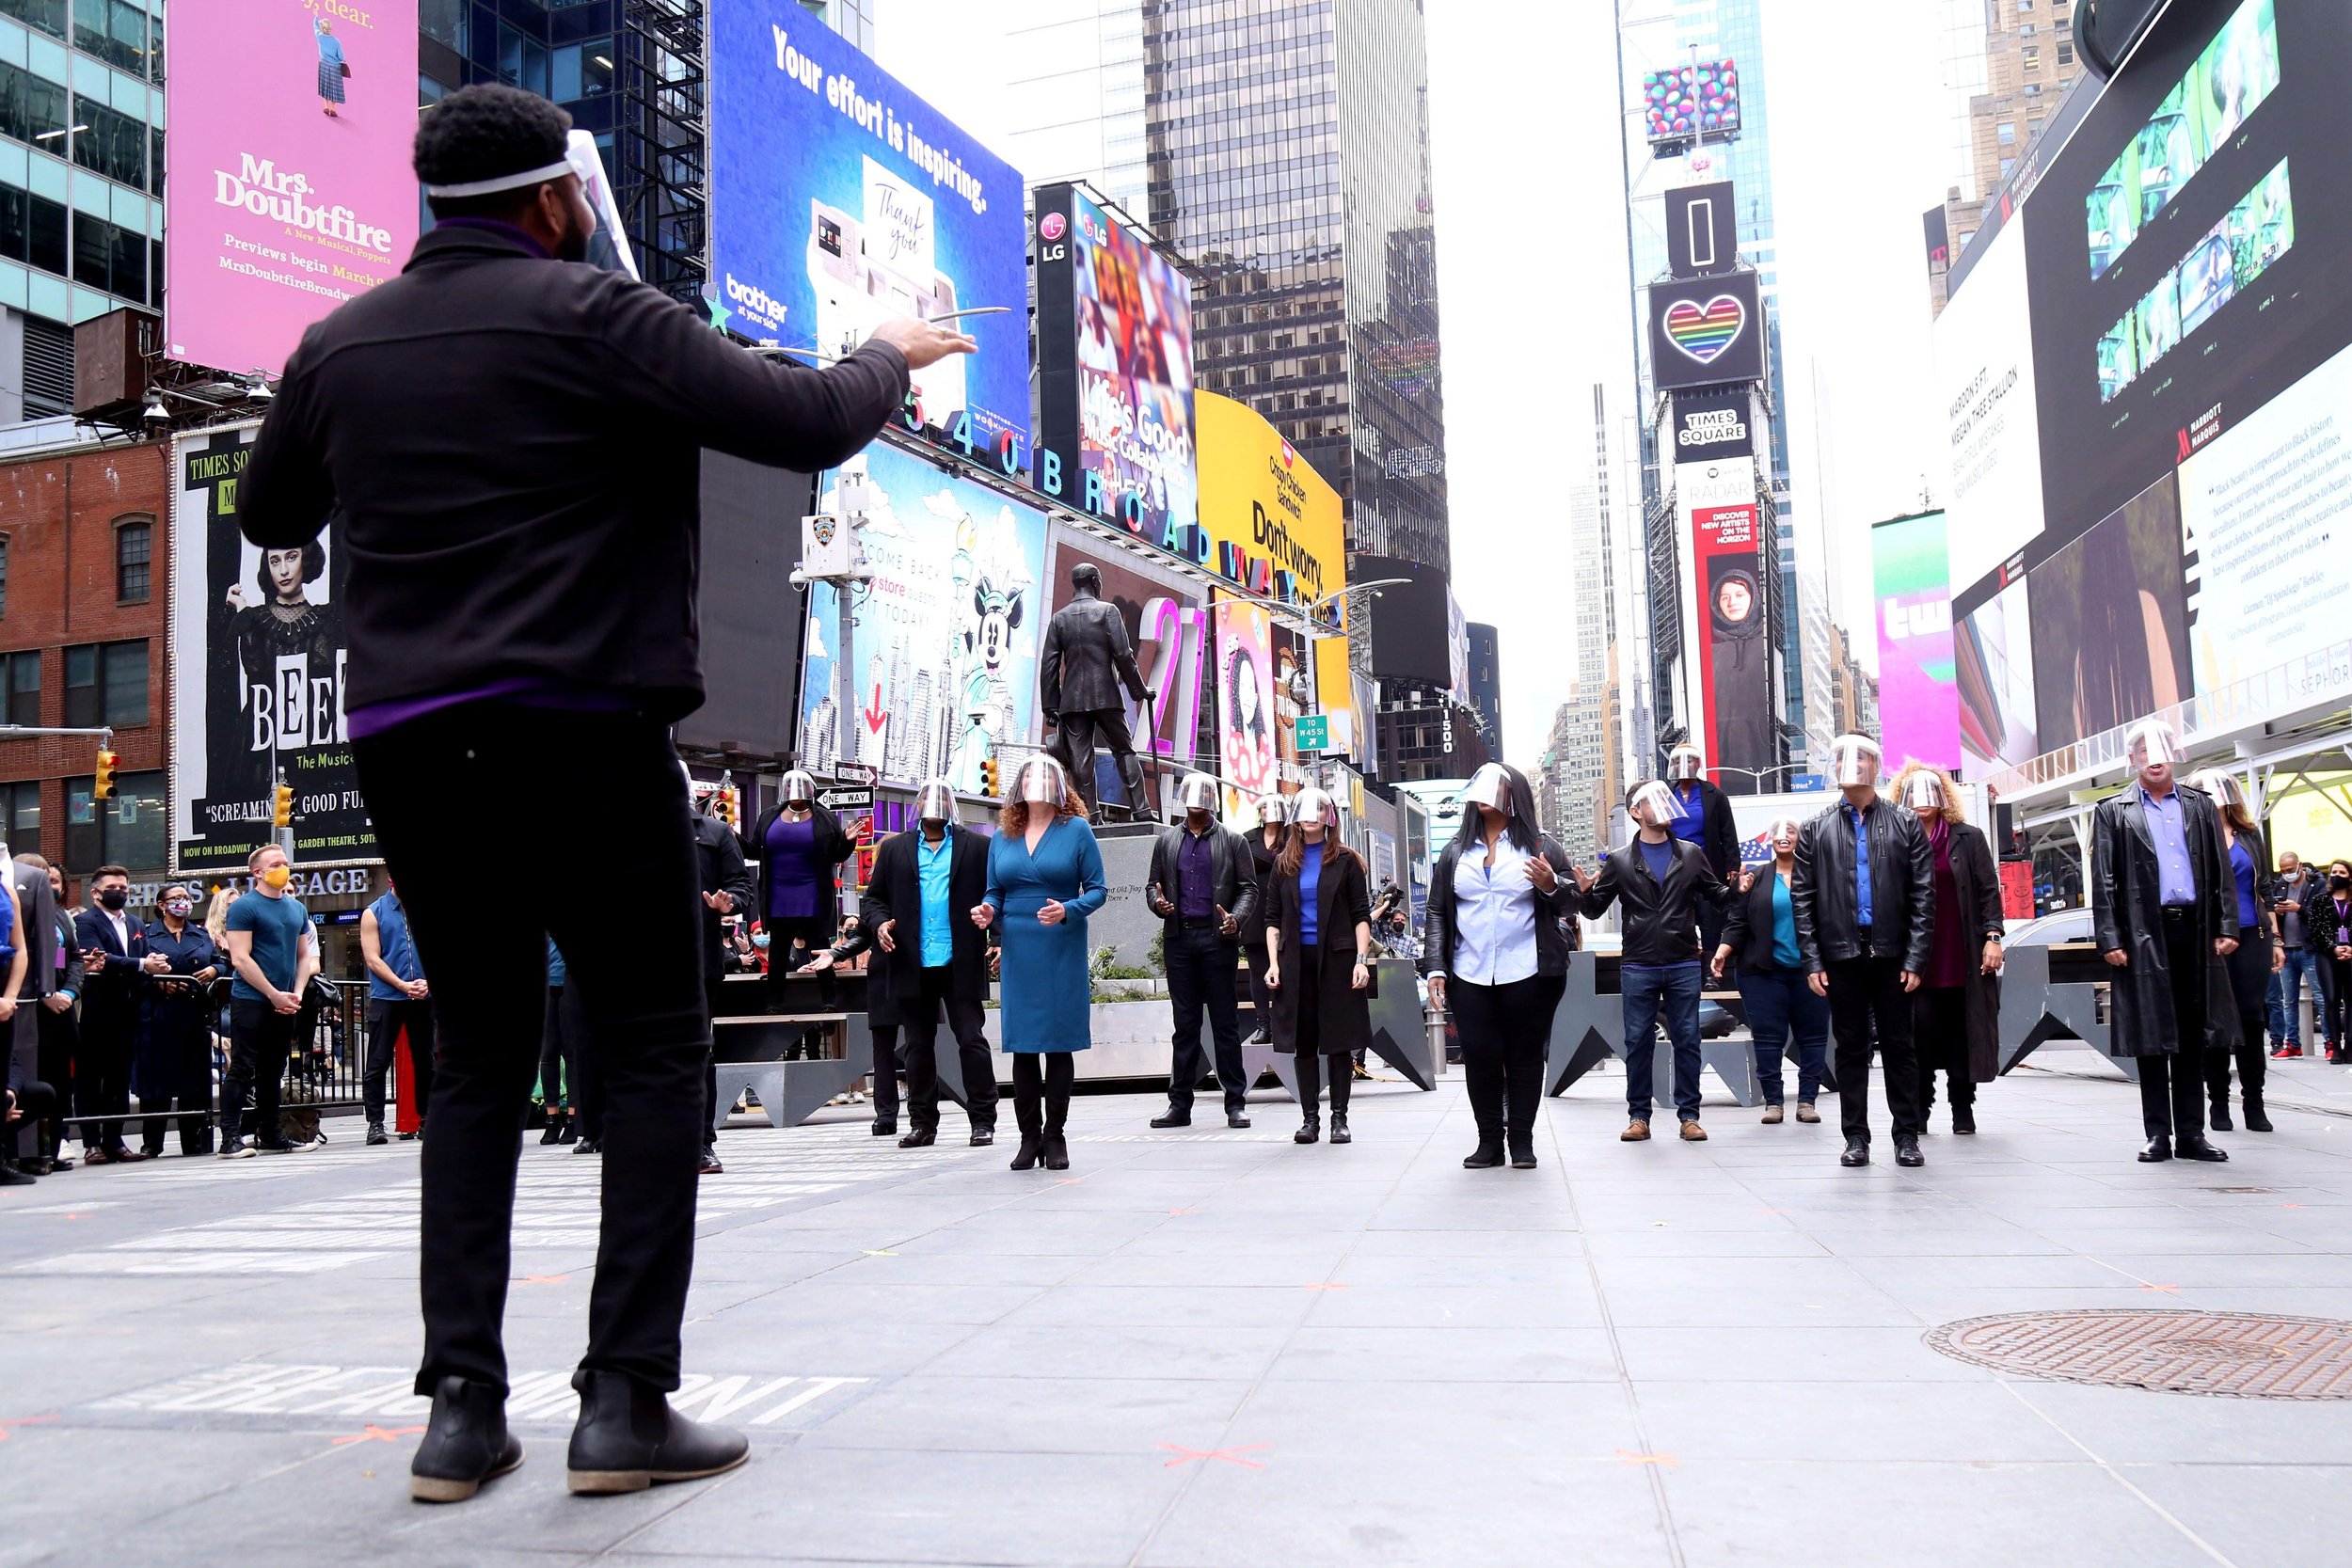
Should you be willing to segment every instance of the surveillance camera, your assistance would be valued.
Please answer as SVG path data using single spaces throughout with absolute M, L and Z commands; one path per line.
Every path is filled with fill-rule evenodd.
M 141 423 L 150 436 L 160 436 L 167 432 L 170 424 L 170 416 L 159 394 L 151 392 L 141 411 Z
M 804 569 L 796 565 L 788 574 L 787 579 L 789 586 L 797 592 L 805 592 L 808 586 L 808 578 Z

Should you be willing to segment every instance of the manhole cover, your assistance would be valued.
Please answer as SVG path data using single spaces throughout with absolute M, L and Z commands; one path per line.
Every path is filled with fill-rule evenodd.
M 2231 1397 L 2310 1400 L 2352 1399 L 2352 1324 L 2341 1321 L 2232 1312 L 2079 1310 L 1976 1318 L 1943 1324 L 1928 1333 L 1927 1343 L 1950 1357 L 2003 1372 L 2077 1383 Z

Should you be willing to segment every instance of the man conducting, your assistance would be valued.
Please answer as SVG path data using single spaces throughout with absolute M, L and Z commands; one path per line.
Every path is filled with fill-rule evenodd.
M 1048 723 L 1056 724 L 1071 777 L 1091 817 L 1100 820 L 1094 756 L 1098 736 L 1111 752 L 1126 788 L 1131 817 L 1142 815 L 1143 777 L 1120 695 L 1120 686 L 1139 704 L 1152 695 L 1141 677 L 1121 611 L 1100 598 L 1101 573 L 1092 563 L 1080 562 L 1069 574 L 1075 596 L 1048 624 L 1041 657 L 1041 706 Z
M 1214 816 L 1219 785 L 1209 774 L 1192 773 L 1178 791 L 1184 821 L 1163 830 L 1155 840 L 1147 880 L 1148 905 L 1164 921 L 1164 947 L 1174 1024 L 1168 1109 L 1150 1124 L 1155 1128 L 1189 1126 L 1196 1087 L 1202 1074 L 1201 1022 L 1204 1002 L 1214 1042 L 1215 1064 L 1230 1128 L 1247 1129 L 1247 1083 L 1240 1046 L 1236 969 L 1245 934 L 1254 938 L 1260 889 L 1248 845 Z
M 925 1148 L 936 1142 L 940 1094 L 935 1038 L 943 1007 L 958 1051 L 972 1146 L 993 1145 L 997 1088 L 991 1049 L 985 1035 L 985 1004 L 988 992 L 988 934 L 960 915 L 985 900 L 988 883 L 988 840 L 957 825 L 954 791 L 946 780 L 934 777 L 917 791 L 918 832 L 894 833 L 878 847 L 861 914 L 875 945 L 893 957 L 867 983 L 890 986 L 896 1002 L 905 1058 L 910 1131 L 899 1147 Z M 827 952 L 815 961 L 827 966 L 834 957 Z
M 1934 914 L 1932 849 L 1915 813 L 1877 794 L 1883 753 L 1877 740 L 1851 733 L 1832 742 L 1833 767 L 1844 801 L 1812 817 L 1800 828 L 1790 879 L 1792 911 L 1808 986 L 1829 1001 L 1846 1167 L 1869 1164 L 1868 1085 L 1873 1042 L 1880 1056 L 1898 1163 L 1906 1167 L 1925 1164 L 1917 1141 L 1926 1125 L 1909 997 L 1929 969 Z
M 289 362 L 246 468 L 242 528 L 262 548 L 306 545 L 340 512 L 336 547 L 349 552 L 347 719 L 367 802 L 432 985 L 441 1025 L 431 1132 L 421 1157 L 423 1358 L 415 1387 L 434 1403 L 412 1469 L 412 1497 L 453 1502 L 521 1463 L 503 1414 L 509 1376 L 502 1340 L 520 1125 L 535 1071 L 550 934 L 585 995 L 589 1041 L 606 1087 L 602 1225 L 566 1478 L 574 1492 L 616 1492 L 719 1473 L 743 1461 L 743 1438 L 674 1415 L 664 1395 L 680 1384 L 680 1321 L 690 1280 L 708 1026 L 703 1006 L 696 841 L 668 726 L 703 701 L 695 612 L 699 449 L 804 472 L 835 466 L 865 446 L 904 400 L 911 369 L 974 347 L 969 338 L 910 319 L 886 322 L 841 362 L 819 372 L 742 351 L 688 309 L 621 275 L 580 264 L 596 220 L 565 160 L 568 115 L 536 96 L 488 83 L 454 92 L 419 119 L 413 162 L 437 218 L 398 277 L 360 293 L 310 330 Z M 535 895 L 484 921 L 479 841 L 483 806 L 555 764 L 581 769 L 584 786 L 548 792 L 541 830 L 568 852 L 549 857 Z
M 2237 1028 L 2223 960 L 2236 949 L 2235 889 L 2217 809 L 2210 795 L 2177 783 L 2172 772 L 2184 756 L 2177 735 L 2162 721 L 2149 720 L 2128 732 L 2125 748 L 2135 779 L 2094 811 L 2091 880 L 2094 937 L 2106 961 L 2114 971 L 2110 991 L 2114 1053 L 2137 1059 L 2146 1143 L 2137 1158 L 2149 1164 L 2173 1158 L 2219 1163 L 2229 1156 L 2204 1137 L 2203 1058 L 2217 1035 L 2224 1050 L 2233 1045 Z

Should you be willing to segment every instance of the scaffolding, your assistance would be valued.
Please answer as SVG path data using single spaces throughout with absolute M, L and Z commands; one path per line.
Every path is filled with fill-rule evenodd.
M 687 304 L 700 306 L 707 284 L 707 76 L 704 0 L 623 0 L 620 43 L 621 103 L 616 120 L 614 187 L 624 224 L 649 284 Z

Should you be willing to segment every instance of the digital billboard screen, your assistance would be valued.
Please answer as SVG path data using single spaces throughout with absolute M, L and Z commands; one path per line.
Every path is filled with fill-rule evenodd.
M 345 301 L 399 274 L 419 235 L 420 203 L 409 155 L 416 130 L 417 4 L 412 0 L 324 8 L 314 0 L 173 0 L 169 14 L 166 156 L 165 341 L 169 358 L 239 373 L 280 372 L 306 329 Z
M 1643 116 L 1647 140 L 1655 147 L 1670 147 L 1718 136 L 1726 138 L 1740 130 L 1741 120 L 1739 74 L 1736 60 L 1721 59 L 1645 73 L 1642 85 Z
M 1074 488 L 1079 509 L 1119 518 L 1151 543 L 1182 546 L 1200 516 L 1192 353 L 1191 283 L 1180 269 L 1073 185 L 1040 186 L 1035 198 L 1041 442 L 1059 467 L 1064 494 Z
M 2044 751 L 2066 745 L 2172 705 L 2188 694 L 2188 646 L 2183 589 L 2180 517 L 2175 482 L 2170 474 L 2030 570 L 2039 739 Z
M 1870 531 L 1878 655 L 1881 739 L 1890 764 L 1916 759 L 1952 771 L 1963 767 L 1945 514 L 1932 512 L 1877 523 Z
M 1748 271 L 1700 278 L 1661 280 L 1649 286 L 1649 325 L 1654 385 L 1658 391 L 1761 380 L 1764 371 L 1762 307 L 1757 274 Z
M 1752 493 L 1741 504 L 1691 507 L 1690 526 L 1701 615 L 1697 642 L 1699 685 L 1698 724 L 1708 764 L 1731 770 L 1716 781 L 1730 793 L 1751 793 L 1756 786 L 1756 777 L 1776 762 L 1775 720 L 1771 689 L 1772 654 L 1758 539 L 1758 509 Z
M 747 338 L 830 356 L 841 353 L 888 318 L 939 319 L 977 308 L 1000 308 L 1004 313 L 962 316 L 957 324 L 978 341 L 976 354 L 947 357 L 914 377 L 924 420 L 949 431 L 966 415 L 971 447 L 993 451 L 1009 434 L 1025 462 L 1030 430 L 1023 184 L 1018 173 L 792 0 L 733 0 L 709 8 L 709 242 L 714 316 Z
M 1352 565 L 1359 582 L 1391 579 L 1369 596 L 1367 614 L 1373 674 L 1377 678 L 1413 681 L 1450 690 L 1454 680 L 1449 580 L 1444 571 L 1402 559 L 1359 555 Z

